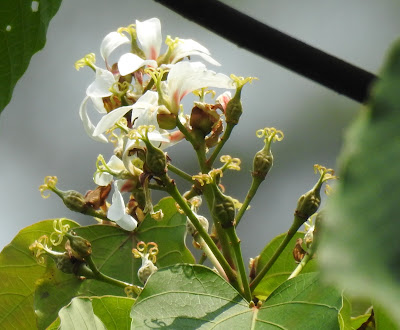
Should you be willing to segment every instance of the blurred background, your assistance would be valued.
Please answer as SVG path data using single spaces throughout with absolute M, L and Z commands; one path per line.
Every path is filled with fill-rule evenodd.
M 345 129 L 360 110 L 360 105 L 285 69 L 250 53 L 198 26 L 150 0 L 88 0 L 84 1 L 70 0 L 63 2 L 59 12 L 49 25 L 46 48 L 34 56 L 27 71 L 15 88 L 13 99 L 0 116 L 0 169 L 2 186 L 0 197 L 2 203 L 0 241 L 1 250 L 24 227 L 41 220 L 64 217 L 73 219 L 82 224 L 94 223 L 93 219 L 69 211 L 54 193 L 48 200 L 42 199 L 38 190 L 46 175 L 57 175 L 59 180 L 58 187 L 63 190 L 75 189 L 83 193 L 95 187 L 92 180 L 97 156 L 100 152 L 107 160 L 112 152 L 112 146 L 96 142 L 87 136 L 78 115 L 79 106 L 94 75 L 90 69 L 74 70 L 74 62 L 90 52 L 96 52 L 99 66 L 103 66 L 99 52 L 100 43 L 107 33 L 140 20 L 157 17 L 161 20 L 163 37 L 168 36 L 194 39 L 209 49 L 213 57 L 223 65 L 209 68 L 226 74 L 234 73 L 240 76 L 257 76 L 259 80 L 243 88 L 242 99 L 244 111 L 239 124 L 222 153 L 241 158 L 243 170 L 225 175 L 223 181 L 228 194 L 243 201 L 251 181 L 250 173 L 253 156 L 263 145 L 262 140 L 256 138 L 255 131 L 266 126 L 283 130 L 286 139 L 273 145 L 274 167 L 251 204 L 251 208 L 240 224 L 239 233 L 246 258 L 257 256 L 265 244 L 275 236 L 287 230 L 291 223 L 298 198 L 313 186 L 317 178 L 313 171 L 315 162 L 334 169 Z M 392 0 L 338 0 L 332 1 L 310 0 L 297 1 L 281 0 L 225 0 L 224 2 L 265 23 L 329 53 L 377 74 L 389 46 L 400 34 L 400 2 Z M 195 155 L 187 142 L 183 142 L 167 151 L 176 165 L 193 174 L 198 172 Z M 182 192 L 189 187 L 181 187 Z

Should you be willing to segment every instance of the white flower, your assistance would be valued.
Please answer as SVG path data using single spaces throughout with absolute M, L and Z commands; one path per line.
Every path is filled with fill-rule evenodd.
M 117 157 L 118 156 L 112 155 L 108 163 L 100 170 L 96 171 L 95 175 L 94 176 L 94 181 L 97 185 L 102 186 L 106 186 L 110 183 L 111 183 L 113 179 L 113 175 L 117 175 L 126 169 L 122 160 Z
M 211 55 L 207 48 L 206 48 L 197 42 L 191 39 L 179 39 L 179 40 L 175 47 L 174 47 L 168 60 L 168 63 L 174 64 L 185 57 L 194 55 L 198 55 L 208 62 L 219 67 L 220 63 L 214 60 L 210 55 Z
M 115 49 L 124 44 L 129 44 L 130 42 L 129 38 L 122 34 L 117 32 L 112 32 L 108 34 L 107 34 L 105 38 L 103 40 L 100 47 L 100 52 L 102 57 L 105 62 L 107 67 L 109 67 L 108 64 L 108 59 L 110 55 Z
M 171 113 L 177 114 L 179 112 L 180 102 L 184 96 L 193 91 L 201 88 L 210 87 L 229 89 L 235 89 L 236 87 L 233 80 L 226 75 L 209 70 L 207 70 L 204 64 L 199 62 L 180 62 L 172 66 L 167 78 L 167 86 L 170 109 Z
M 112 203 L 108 210 L 107 216 L 110 220 L 114 221 L 123 229 L 129 231 L 133 231 L 137 226 L 137 221 L 130 215 L 126 214 L 125 205 L 122 195 L 120 191 L 120 187 L 123 183 L 122 179 L 114 182 L 114 192 L 112 198 Z
M 115 109 L 110 112 L 101 118 L 95 129 L 93 133 L 94 136 L 98 136 L 110 128 L 127 113 L 132 109 L 131 122 L 135 122 L 134 126 L 137 127 L 141 125 L 152 125 L 158 128 L 157 119 L 158 94 L 152 91 L 148 91 L 138 99 L 133 105 L 125 106 Z
M 168 37 L 166 42 L 169 46 L 169 48 L 165 54 L 160 56 L 160 52 L 162 41 L 161 24 L 158 18 L 152 18 L 142 22 L 136 20 L 136 37 L 139 42 L 145 56 L 145 60 L 135 54 L 129 53 L 122 55 L 118 62 L 118 69 L 122 76 L 134 72 L 145 65 L 153 67 L 157 67 L 157 60 L 161 64 L 174 64 L 185 57 L 196 55 L 200 56 L 205 60 L 214 65 L 221 65 L 211 57 L 208 49 L 192 39 L 179 39 L 173 40 Z

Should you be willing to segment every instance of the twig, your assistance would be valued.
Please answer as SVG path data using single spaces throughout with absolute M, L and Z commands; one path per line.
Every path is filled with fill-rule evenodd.
M 239 46 L 285 67 L 330 89 L 359 102 L 364 103 L 367 99 L 371 84 L 377 77 L 373 74 L 313 47 L 256 20 L 216 0 L 187 0 L 183 1 L 169 0 L 154 0 L 188 19 L 208 29 Z

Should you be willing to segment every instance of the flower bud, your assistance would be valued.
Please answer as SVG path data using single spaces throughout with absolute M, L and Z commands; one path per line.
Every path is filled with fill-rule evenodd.
M 303 220 L 303 223 L 317 211 L 321 203 L 321 196 L 320 191 L 323 183 L 327 181 L 333 179 L 337 178 L 333 175 L 335 171 L 331 170 L 317 164 L 313 166 L 315 171 L 320 173 L 320 177 L 318 181 L 312 189 L 306 193 L 301 196 L 298 202 L 295 212 L 295 216 Z
M 61 194 L 58 194 L 62 199 L 65 205 L 71 210 L 76 212 L 85 213 L 88 208 L 88 206 L 83 195 L 77 191 L 71 190 L 67 190 L 69 191 L 61 191 L 60 190 Z
M 243 111 L 242 109 L 242 105 L 240 100 L 241 88 L 239 90 L 238 88 L 234 96 L 228 103 L 225 111 L 226 123 L 233 125 L 237 125 L 239 121 L 240 116 L 241 116 Z
M 81 237 L 76 235 L 72 230 L 69 234 L 68 232 L 65 236 L 69 239 L 69 243 L 71 248 L 79 258 L 84 258 L 92 254 L 91 243 L 87 240 Z
M 234 226 L 235 214 L 235 206 L 233 201 L 230 197 L 225 195 L 214 185 L 213 186 L 214 196 L 214 200 L 213 207 L 212 211 L 216 219 L 220 221 L 222 228 L 228 228 Z
M 275 128 L 266 128 L 257 131 L 256 134 L 259 138 L 265 137 L 264 140 L 265 145 L 263 149 L 257 152 L 254 158 L 253 163 L 253 167 L 252 176 L 259 179 L 264 180 L 269 171 L 273 165 L 273 156 L 271 150 L 271 146 L 272 142 L 277 141 L 281 141 L 283 138 L 283 133 Z
M 139 269 L 137 274 L 140 281 L 144 284 L 145 284 L 150 276 L 158 270 L 158 268 L 154 265 L 152 261 L 145 258 L 143 258 L 142 261 L 142 265 Z
M 238 77 L 232 74 L 231 79 L 235 82 L 236 86 L 236 91 L 234 96 L 228 103 L 225 110 L 226 124 L 237 125 L 240 117 L 243 111 L 242 109 L 242 105 L 240 100 L 241 96 L 241 91 L 244 85 L 249 82 L 249 83 L 258 78 L 250 77 L 245 78 L 241 77 Z
M 165 153 L 160 149 L 155 147 L 149 143 L 146 143 L 147 148 L 145 164 L 146 166 L 150 171 L 150 172 L 156 176 L 161 176 L 165 174 L 166 172 L 167 162 L 167 158 Z

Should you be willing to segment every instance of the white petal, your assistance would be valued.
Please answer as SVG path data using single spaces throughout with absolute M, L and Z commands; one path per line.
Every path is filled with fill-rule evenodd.
M 112 198 L 112 203 L 108 210 L 107 217 L 111 220 L 116 221 L 122 218 L 125 213 L 125 204 L 121 193 L 119 190 L 116 182 L 114 182 L 114 192 Z
M 170 141 L 170 139 L 164 133 L 164 135 L 162 134 L 158 131 L 155 131 L 148 133 L 148 137 L 151 142 L 164 142 L 169 143 Z
M 104 106 L 103 98 L 101 97 L 91 97 L 91 100 L 94 106 L 99 113 L 107 113 L 107 112 Z
M 144 60 L 135 54 L 129 53 L 125 53 L 127 54 L 122 55 L 119 60 L 118 63 L 118 69 L 121 75 L 123 76 L 136 71 L 137 70 L 142 67 L 148 65 L 148 66 L 157 67 L 157 62 L 153 60 Z
M 112 171 L 117 172 L 117 173 L 122 171 L 126 169 L 125 168 L 124 164 L 121 159 L 114 155 L 112 155 L 107 165 Z
M 156 108 L 158 104 L 158 93 L 153 91 L 148 91 L 143 95 L 141 96 L 133 106 L 132 113 L 131 122 L 135 121 L 135 127 L 142 125 L 153 125 L 158 127 L 157 119 L 156 117 L 157 113 L 156 112 Z
M 220 64 L 211 57 L 209 50 L 197 42 L 191 39 L 180 39 L 180 41 L 173 50 L 171 57 L 170 56 L 172 65 L 177 62 L 181 59 L 188 56 L 194 55 L 198 55 L 210 63 L 214 65 L 220 66 Z
M 161 30 L 161 24 L 158 18 L 152 18 L 143 22 L 136 21 L 136 27 L 137 37 L 140 43 L 145 54 L 147 59 L 156 60 L 159 55 L 162 41 Z
M 94 176 L 94 181 L 97 185 L 102 186 L 107 186 L 113 180 L 113 176 L 109 173 L 105 172 L 96 172 Z
M 108 142 L 107 138 L 103 135 L 94 136 L 93 133 L 95 129 L 95 127 L 92 123 L 87 113 L 87 102 L 89 98 L 90 97 L 85 97 L 81 104 L 79 111 L 79 114 L 83 124 L 85 130 L 88 135 L 93 139 L 100 142 L 108 143 Z
M 127 214 L 124 214 L 120 219 L 115 222 L 123 229 L 127 231 L 133 231 L 137 226 L 137 221 L 131 216 Z
M 108 34 L 107 34 L 105 38 L 103 40 L 100 47 L 100 52 L 102 57 L 106 62 L 107 63 L 108 62 L 108 58 L 113 51 L 118 47 L 124 44 L 129 44 L 130 42 L 129 38 L 122 34 L 117 32 L 112 32 Z
M 109 90 L 109 88 L 114 84 L 115 80 L 114 76 L 110 71 L 99 68 L 96 68 L 96 78 L 94 82 L 87 87 L 86 93 L 88 96 L 95 97 L 104 97 L 111 96 L 112 94 Z
M 220 73 L 216 73 L 210 70 L 207 70 L 205 64 L 198 62 L 179 62 L 173 66 L 168 75 L 167 81 L 168 83 L 168 92 L 172 106 L 172 111 L 177 113 L 179 109 L 180 100 L 187 94 L 197 89 L 208 87 L 213 87 L 229 89 L 234 89 L 235 85 L 232 79 L 225 75 Z
M 93 134 L 95 136 L 97 136 L 103 133 L 108 129 L 110 128 L 129 111 L 132 109 L 132 106 L 125 106 L 113 110 L 101 118 L 101 119 L 95 128 Z

